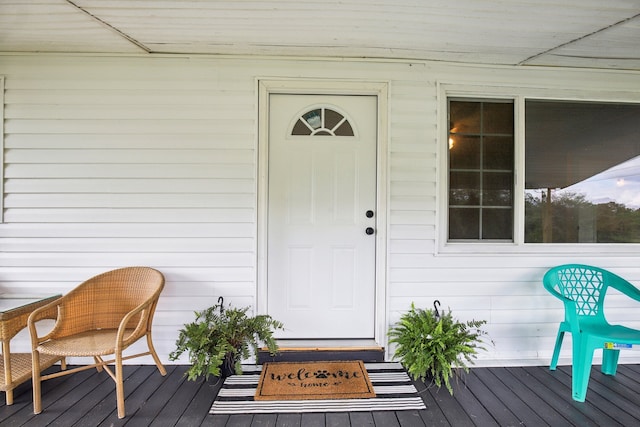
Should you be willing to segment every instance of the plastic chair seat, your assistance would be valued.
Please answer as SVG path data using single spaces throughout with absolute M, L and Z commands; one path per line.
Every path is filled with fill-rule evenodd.
M 581 327 L 582 332 L 605 340 L 608 342 L 623 342 L 627 344 L 640 344 L 640 331 L 620 325 L 586 325 Z

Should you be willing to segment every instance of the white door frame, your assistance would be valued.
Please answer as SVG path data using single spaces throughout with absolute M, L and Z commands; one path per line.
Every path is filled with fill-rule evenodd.
M 386 285 L 387 281 L 387 213 L 388 205 L 387 180 L 388 114 L 388 82 L 321 80 L 288 80 L 258 79 L 258 155 L 257 204 L 257 288 L 255 305 L 258 313 L 267 313 L 267 246 L 268 184 L 269 95 L 273 93 L 289 94 L 369 95 L 377 96 L 377 155 L 376 234 L 375 289 L 375 343 L 386 348 L 388 318 Z

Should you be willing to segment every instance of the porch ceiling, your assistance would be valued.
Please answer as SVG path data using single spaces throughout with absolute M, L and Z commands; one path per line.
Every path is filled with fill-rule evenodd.
M 191 54 L 219 54 L 354 57 L 429 60 L 508 65 L 557 66 L 640 70 L 640 0 L 567 0 L 560 2 L 544 0 L 332 0 L 313 2 L 294 0 L 237 0 L 223 1 L 199 0 L 0 0 L 0 52 L 59 52 Z

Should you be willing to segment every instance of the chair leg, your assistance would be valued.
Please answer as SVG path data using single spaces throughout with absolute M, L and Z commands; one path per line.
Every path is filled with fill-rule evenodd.
M 578 337 L 574 341 L 572 373 L 572 399 L 579 402 L 584 402 L 586 398 L 593 357 L 594 348 Z
M 39 414 L 42 412 L 41 393 L 40 363 L 39 352 L 33 349 L 32 354 L 32 380 L 33 402 L 34 414 Z
M 103 364 L 103 360 L 102 358 L 98 356 L 94 356 L 93 358 L 96 365 L 96 369 L 98 372 L 102 372 L 103 371 L 103 367 L 102 362 Z
M 124 393 L 123 374 L 122 355 L 117 353 L 115 360 L 115 374 L 116 390 L 117 406 L 118 418 L 121 419 L 125 417 L 125 408 Z
M 11 355 L 10 350 L 9 339 L 2 340 L 2 357 L 4 369 L 4 383 L 6 387 L 11 387 L 11 383 L 14 381 L 11 378 Z M 13 388 L 9 388 L 5 391 L 6 397 L 6 405 L 12 405 L 14 400 Z
M 553 354 L 550 365 L 549 369 L 552 370 L 556 370 L 560 352 L 564 336 L 564 332 L 560 326 L 557 336 Z
M 603 357 L 602 366 L 601 370 L 604 374 L 613 376 L 616 374 L 618 361 L 619 357 L 620 351 L 619 349 L 603 349 Z
M 147 342 L 149 350 L 155 362 L 158 369 L 162 376 L 166 376 L 166 370 L 159 358 L 153 345 L 152 340 L 150 333 L 148 333 L 147 336 Z

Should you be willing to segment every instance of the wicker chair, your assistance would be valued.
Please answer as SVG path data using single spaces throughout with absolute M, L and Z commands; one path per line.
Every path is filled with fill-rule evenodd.
M 167 374 L 153 346 L 151 332 L 153 317 L 160 294 L 164 286 L 164 276 L 157 270 L 146 267 L 126 267 L 101 274 L 88 280 L 57 300 L 34 311 L 27 320 L 32 343 L 33 372 L 32 376 L 33 388 L 34 414 L 42 412 L 41 391 L 41 381 L 92 368 L 103 369 L 112 377 L 116 384 L 116 390 L 118 417 L 123 418 L 125 414 L 122 361 L 137 357 L 151 355 L 162 375 Z M 64 357 L 93 357 L 95 363 L 46 375 L 41 375 L 40 367 L 40 358 L 46 355 L 52 355 Z M 58 316 L 52 329 L 40 337 L 35 324 L 49 313 L 52 308 L 57 308 Z M 123 350 L 145 336 L 149 348 L 146 352 L 123 357 Z M 115 373 L 109 368 L 108 364 L 115 364 Z M 108 355 L 113 355 L 109 361 L 102 358 Z

